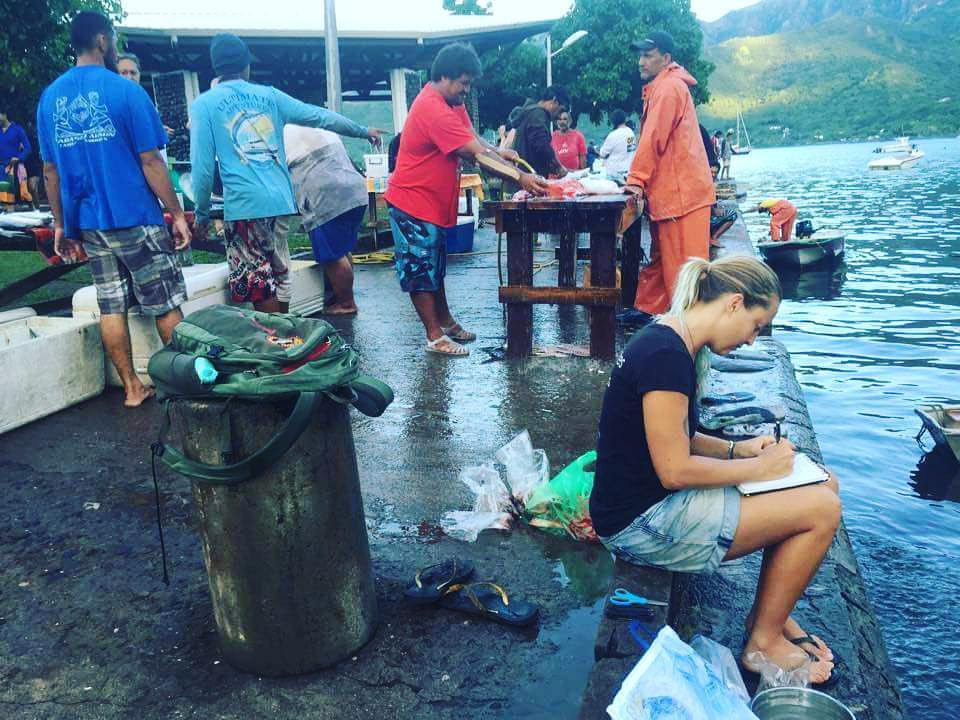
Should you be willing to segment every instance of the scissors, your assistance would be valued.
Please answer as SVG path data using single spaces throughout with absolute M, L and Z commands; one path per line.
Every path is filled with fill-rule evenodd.
M 639 596 L 623 588 L 616 588 L 609 598 L 609 602 L 613 605 L 620 606 L 642 606 L 649 605 L 667 607 L 668 603 L 660 601 L 650 600 L 642 596 Z

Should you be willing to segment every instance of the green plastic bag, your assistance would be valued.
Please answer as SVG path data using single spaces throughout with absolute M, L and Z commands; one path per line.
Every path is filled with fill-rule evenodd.
M 598 541 L 589 513 L 589 498 L 592 491 L 596 458 L 596 451 L 589 451 L 572 462 L 547 483 L 536 488 L 526 503 L 526 509 L 532 526 L 560 534 L 567 534 L 577 539 L 587 541 Z

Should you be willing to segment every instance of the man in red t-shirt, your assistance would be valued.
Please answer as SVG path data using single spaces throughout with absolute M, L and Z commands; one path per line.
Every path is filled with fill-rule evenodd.
M 456 225 L 459 194 L 459 165 L 461 158 L 475 162 L 484 169 L 517 182 L 525 189 L 537 195 L 547 194 L 547 184 L 541 177 L 519 171 L 505 160 L 515 161 L 518 155 L 512 150 L 500 151 L 477 136 L 464 106 L 472 81 L 481 75 L 481 63 L 472 47 L 457 43 L 443 47 L 432 64 L 431 78 L 413 102 L 402 132 L 396 163 L 385 198 L 389 206 L 389 218 L 394 240 L 396 271 L 403 291 L 408 292 L 426 331 L 426 351 L 449 356 L 464 356 L 470 353 L 461 343 L 476 340 L 476 335 L 463 329 L 453 317 L 448 306 L 444 287 L 447 229 Z
M 586 155 L 587 151 L 585 138 L 580 132 L 571 128 L 572 119 L 569 112 L 565 111 L 557 119 L 557 130 L 553 131 L 551 144 L 561 164 L 569 170 L 579 170 L 586 168 Z

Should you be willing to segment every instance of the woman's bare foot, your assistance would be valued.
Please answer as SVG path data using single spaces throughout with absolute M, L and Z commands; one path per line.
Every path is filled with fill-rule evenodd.
M 759 652 L 763 654 L 768 661 L 787 671 L 794 670 L 810 660 L 810 656 L 781 635 L 770 642 L 761 642 L 755 637 L 750 638 L 742 654 L 741 661 L 745 668 L 754 672 L 759 672 L 761 668 L 754 654 Z M 821 684 L 828 680 L 834 667 L 833 663 L 825 660 L 819 660 L 809 663 L 810 684 Z
M 124 405 L 127 408 L 133 408 L 138 407 L 155 394 L 155 389 L 147 387 L 140 383 L 139 385 L 131 388 L 126 391 Z
M 810 643 L 804 643 L 797 646 L 823 660 L 832 662 L 834 657 L 832 651 L 822 639 L 816 635 L 807 633 L 791 615 L 785 624 L 783 632 L 785 638 L 791 642 L 795 639 L 803 637 L 811 637 L 818 644 Z M 746 628 L 748 634 L 752 632 L 754 616 L 751 612 L 746 619 Z

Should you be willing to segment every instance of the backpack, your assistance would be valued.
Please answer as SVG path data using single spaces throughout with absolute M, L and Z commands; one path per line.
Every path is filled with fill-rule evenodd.
M 159 440 L 151 446 L 155 455 L 175 471 L 196 479 L 219 484 L 230 484 L 249 479 L 282 456 L 291 447 L 309 423 L 322 395 L 342 404 L 351 404 L 369 416 L 380 416 L 393 399 L 393 392 L 386 384 L 359 372 L 359 356 L 327 321 L 287 314 L 267 313 L 225 305 L 212 305 L 191 313 L 175 327 L 171 343 L 152 356 L 147 367 L 165 411 Z M 209 465 L 189 460 L 178 450 L 163 443 L 170 423 L 169 400 L 177 398 L 198 398 L 237 397 L 249 400 L 277 401 L 286 398 L 297 398 L 293 410 L 279 432 L 262 449 L 240 462 L 230 463 L 229 416 L 224 411 L 223 465 Z M 208 361 L 218 373 L 215 382 L 204 384 L 198 376 L 194 364 L 199 357 Z

